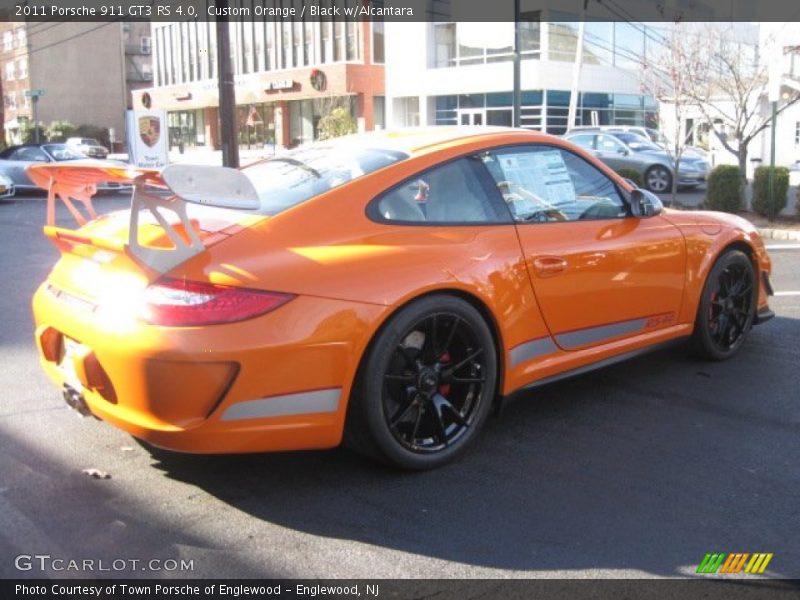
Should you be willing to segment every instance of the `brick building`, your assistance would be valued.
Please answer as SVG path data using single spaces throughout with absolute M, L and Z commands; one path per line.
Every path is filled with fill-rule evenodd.
M 2 72 L 6 138 L 9 143 L 19 143 L 23 121 L 32 119 L 32 102 L 25 92 L 29 90 L 42 90 L 45 94 L 38 100 L 38 121 L 45 126 L 54 120 L 66 120 L 75 126 L 86 124 L 113 130 L 113 138 L 122 143 L 124 136 L 124 115 L 129 106 L 132 90 L 152 82 L 150 23 L 122 23 L 115 21 L 104 23 L 74 22 L 44 22 L 40 23 L 0 22 L 0 68 Z

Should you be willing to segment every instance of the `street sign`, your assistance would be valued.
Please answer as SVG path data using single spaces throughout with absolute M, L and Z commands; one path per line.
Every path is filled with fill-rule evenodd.
M 25 90 L 24 92 L 24 96 L 27 97 L 34 98 L 38 98 L 45 95 L 45 91 L 41 89 L 35 89 L 31 90 Z

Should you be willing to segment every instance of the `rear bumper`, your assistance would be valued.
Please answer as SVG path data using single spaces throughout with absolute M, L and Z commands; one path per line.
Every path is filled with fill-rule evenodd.
M 248 321 L 197 328 L 161 328 L 138 321 L 103 326 L 94 311 L 61 302 L 42 286 L 33 298 L 37 345 L 43 370 L 59 389 L 76 389 L 93 415 L 158 447 L 190 453 L 236 453 L 328 448 L 340 444 L 350 386 L 367 334 L 367 327 L 383 308 L 301 296 L 272 313 Z M 65 353 L 65 337 L 73 341 L 71 354 Z M 65 368 L 68 359 L 73 369 Z

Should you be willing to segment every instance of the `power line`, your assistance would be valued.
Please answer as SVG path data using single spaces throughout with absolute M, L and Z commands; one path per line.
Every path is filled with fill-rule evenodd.
M 29 48 L 24 52 L 14 55 L 12 59 L 16 59 L 24 57 L 29 57 L 34 54 L 73 40 L 94 32 L 106 26 L 119 23 L 122 19 L 115 19 L 115 20 L 104 22 L 97 26 L 62 39 L 49 44 L 31 49 Z

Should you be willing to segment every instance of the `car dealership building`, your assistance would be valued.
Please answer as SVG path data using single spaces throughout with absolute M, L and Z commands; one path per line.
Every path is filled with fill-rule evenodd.
M 342 20 L 322 22 L 282 20 L 233 21 L 229 24 L 240 144 L 244 146 L 274 145 L 288 147 L 318 139 L 318 120 L 336 106 L 347 106 L 362 131 L 384 126 L 383 24 Z M 133 108 L 165 109 L 168 113 L 170 146 L 196 146 L 219 147 L 219 125 L 216 29 L 215 22 L 192 21 L 177 23 L 152 22 L 154 86 L 134 93 Z

